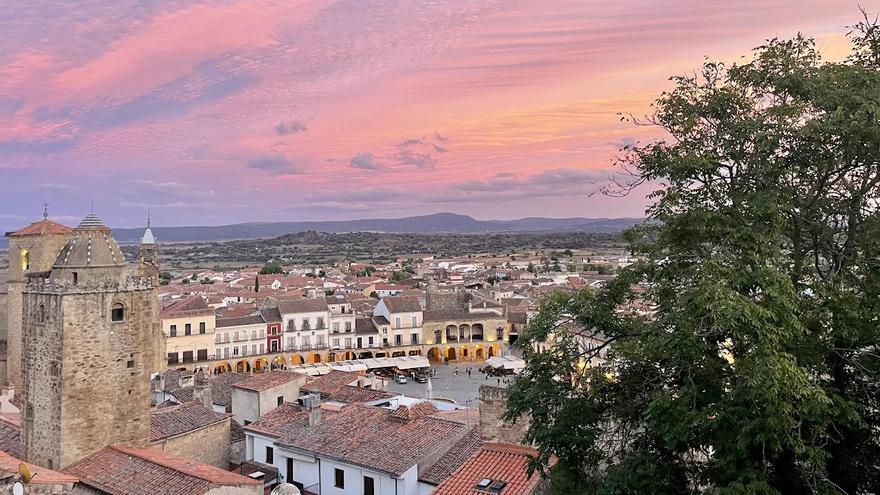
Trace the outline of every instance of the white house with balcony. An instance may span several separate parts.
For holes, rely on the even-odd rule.
[[[330,309],[324,297],[317,298],[295,299],[278,299],[278,309],[282,318],[283,340],[282,344],[285,351],[302,351],[326,349],[328,345],[331,320]]]
[[[216,329],[214,335],[215,354],[217,359],[231,359],[241,357],[257,355],[266,353],[266,323],[260,314],[247,316],[219,318],[216,319]]]
[[[415,296],[391,296],[380,299],[373,311],[374,317],[381,317],[388,321],[388,328],[387,335],[383,335],[383,346],[391,346],[422,345],[423,310],[420,299]]]

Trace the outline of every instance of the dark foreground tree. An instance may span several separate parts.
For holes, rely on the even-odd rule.
[[[666,140],[624,150],[622,164],[634,173],[632,184],[658,184],[648,216],[655,221],[627,233],[633,251],[647,260],[622,270],[604,289],[548,298],[520,341],[529,365],[510,389],[509,416],[531,415],[528,438],[542,453],[534,466],[548,470],[560,493],[633,494],[880,494],[880,138],[880,29],[866,21],[852,31],[853,52],[844,63],[823,63],[810,39],[774,40],[756,49],[752,62],[727,67],[709,62],[694,76],[674,78],[675,88],[658,99],[650,122],[667,131]],[[580,363],[610,348],[608,365],[584,367]],[[585,337],[600,331],[608,346],[587,346]],[[553,343],[545,352],[530,350],[534,344],[548,340]]]

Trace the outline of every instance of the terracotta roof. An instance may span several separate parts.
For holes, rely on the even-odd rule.
[[[31,473],[35,475],[29,483],[29,485],[72,485],[78,481],[77,477],[55,471],[30,463],[25,463],[29,468]],[[0,473],[19,474],[19,465],[24,462],[18,458],[5,452],[0,452]]]
[[[322,418],[319,424],[309,427],[307,411],[295,404],[285,403],[262,417],[260,420],[245,427],[245,431],[254,431],[276,438],[276,444],[315,455],[399,476],[415,465],[435,455],[442,455],[444,446],[436,438],[448,438],[466,434],[470,426],[426,415],[406,422],[391,417],[392,411],[383,408],[352,404],[342,407],[337,411],[322,409]]]
[[[533,494],[542,480],[539,474],[528,477],[527,468],[530,456],[536,456],[538,451],[529,447],[511,444],[486,443],[475,453],[455,472],[438,486],[432,495],[468,495],[475,494],[528,495]],[[481,489],[477,486],[483,479],[487,479],[494,483],[503,483],[501,490]]]
[[[13,232],[7,232],[5,236],[24,236],[47,235],[60,235],[69,234],[73,229],[64,225],[47,219],[43,219]]]
[[[166,407],[150,413],[150,441],[157,441],[187,433],[228,420],[232,416],[229,414],[216,412],[205,407],[199,401],[192,401],[170,407]]]
[[[392,398],[398,395],[378,390],[359,387],[352,385],[359,377],[358,373],[332,370],[329,373],[311,378],[306,384],[301,387],[302,392],[318,393],[323,400],[327,400],[348,403],[359,403]]]
[[[390,323],[388,319],[383,316],[373,316],[372,318],[374,323],[378,325],[390,325]]]
[[[20,456],[21,442],[21,425],[8,420],[4,417],[0,417],[0,450],[12,456],[16,457]]]
[[[400,406],[391,413],[390,417],[396,420],[403,421],[411,421],[425,416],[429,416],[438,412],[438,409],[431,402],[421,402],[408,406]]]
[[[371,318],[363,317],[357,317],[355,321],[355,334],[369,334],[378,333],[378,330],[375,325]]]
[[[213,404],[227,406],[231,404],[232,384],[251,378],[251,375],[246,373],[238,373],[228,372],[217,375],[213,375],[209,377],[209,383],[211,387]]]
[[[80,477],[81,483],[112,495],[148,494],[153,495],[202,495],[213,489],[224,487],[262,486],[262,481],[256,480],[237,474],[150,448],[119,446],[109,446],[67,467],[63,472]]]
[[[277,308],[268,308],[266,309],[261,309],[260,312],[265,322],[270,323],[279,323],[283,321],[280,312]]]
[[[448,478],[472,456],[480,447],[482,443],[480,431],[478,427],[472,427],[470,433],[466,435],[432,465],[425,470],[419,477],[419,481],[434,485],[438,485]]]
[[[266,324],[262,316],[258,314],[256,315],[216,318],[216,327],[219,328],[261,324]]]
[[[232,387],[246,390],[261,392],[293,381],[304,380],[305,376],[299,373],[288,371],[272,371],[272,372],[256,374],[247,379],[232,384]]]
[[[213,315],[214,311],[205,301],[201,296],[191,296],[185,299],[182,299],[164,308],[160,312],[160,318],[166,319],[187,317],[190,316],[206,316]]]
[[[303,299],[278,299],[278,309],[281,314],[291,314],[330,311],[326,301],[322,296],[321,298]]]
[[[420,301],[418,297],[410,296],[390,296],[382,298],[390,313],[422,312],[422,310]]]

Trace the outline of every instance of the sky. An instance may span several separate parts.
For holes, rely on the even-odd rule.
[[[38,219],[46,202],[52,219],[75,225],[92,207],[112,227],[141,227],[150,211],[154,225],[214,225],[253,221],[389,218],[449,211],[488,220],[534,216],[626,217],[643,215],[647,188],[620,199],[594,194],[614,173],[613,163],[620,147],[657,138],[659,131],[620,121],[620,114],[644,115],[669,82],[667,77],[693,70],[706,59],[735,60],[768,38],[810,34],[828,59],[847,53],[846,27],[859,19],[858,5],[880,12],[879,0],[250,0],[78,0],[0,1],[0,228],[11,230]]]

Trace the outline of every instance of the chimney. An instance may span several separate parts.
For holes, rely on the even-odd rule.
[[[312,394],[303,398],[305,407],[308,412],[308,423],[310,427],[318,426],[321,422],[321,417],[320,396],[317,394]]]
[[[213,402],[212,391],[207,379],[204,375],[203,370],[199,369],[194,377],[193,396],[194,400],[200,401],[205,408],[212,409],[213,407]]]

